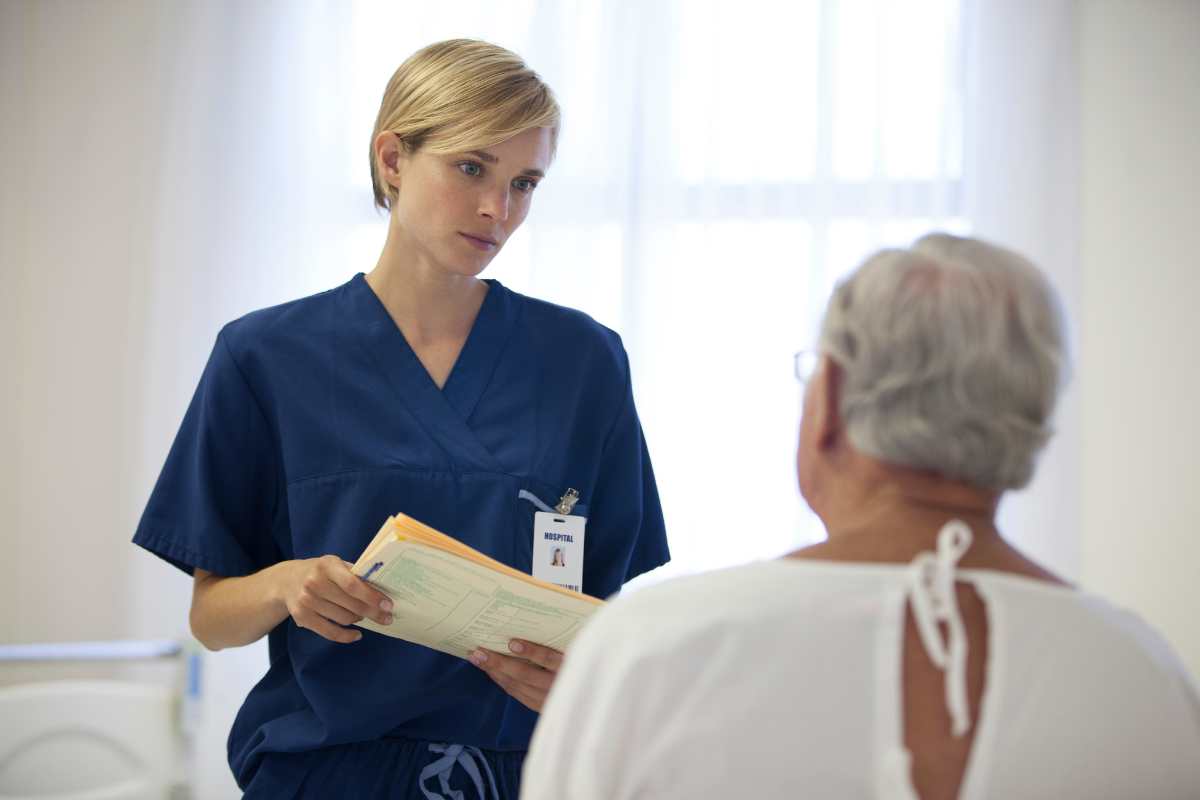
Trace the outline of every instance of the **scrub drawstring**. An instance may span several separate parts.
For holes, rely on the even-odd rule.
[[[928,655],[935,665],[944,672],[945,699],[951,717],[953,736],[962,736],[970,727],[970,717],[967,699],[966,678],[967,644],[964,625],[958,608],[955,587],[955,569],[960,558],[970,546],[972,539],[971,529],[961,520],[952,520],[944,525],[938,535],[936,554],[929,552],[921,553],[911,563],[909,574],[909,598],[918,631]],[[943,641],[938,625],[939,621],[947,625],[947,639]]]
[[[433,753],[443,756],[425,767],[419,775],[419,786],[427,800],[465,800],[463,792],[458,790],[452,790],[449,785],[449,778],[456,765],[461,766],[471,779],[475,787],[479,799],[484,800],[490,796],[485,793],[480,767],[476,763],[476,758],[487,776],[492,796],[499,800],[500,796],[491,767],[479,748],[460,745],[430,744],[428,749]],[[444,794],[433,793],[425,787],[425,782],[435,776],[439,779],[440,788]]]

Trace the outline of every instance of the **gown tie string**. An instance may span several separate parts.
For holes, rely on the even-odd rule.
[[[966,675],[967,643],[964,624],[958,607],[955,589],[955,571],[958,561],[971,545],[972,533],[966,523],[956,519],[946,523],[939,532],[936,552],[920,553],[910,564],[908,579],[908,597],[922,642],[932,662],[944,672],[945,701],[952,720],[952,734],[958,738],[970,729],[970,714],[967,700]],[[945,623],[947,635],[944,640],[938,623]]]
[[[465,800],[464,793],[460,790],[451,790],[448,779],[456,766],[461,766],[473,782],[478,798],[485,800],[489,797],[500,798],[494,775],[480,748],[455,744],[429,744],[429,751],[442,757],[427,765],[419,775],[419,787],[427,800]],[[426,781],[434,777],[438,778],[442,794],[431,791],[425,787]],[[486,794],[482,778],[485,773],[492,793]]]

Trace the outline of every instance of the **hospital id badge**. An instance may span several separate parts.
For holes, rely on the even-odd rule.
[[[543,512],[537,512],[534,516],[534,525],[532,555],[533,559],[533,577],[576,592],[582,592],[584,541],[586,517]]]

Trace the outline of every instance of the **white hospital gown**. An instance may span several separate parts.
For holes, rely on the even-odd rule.
[[[524,769],[522,799],[629,800],[636,798],[913,798],[904,743],[900,678],[905,602],[913,591],[913,566],[779,560],[677,580],[619,599],[600,612],[573,645],[538,725]],[[953,579],[972,584],[986,605],[989,621],[987,675],[978,728],[961,789],[960,798],[1200,798],[1200,696],[1187,672],[1162,638],[1135,616],[1079,591],[993,571],[952,569]]]

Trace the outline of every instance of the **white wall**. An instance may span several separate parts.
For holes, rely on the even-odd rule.
[[[1078,381],[1082,404],[1082,583],[1138,611],[1167,635],[1195,674],[1200,674],[1200,337],[1200,261],[1195,238],[1200,220],[1200,4],[1193,0],[1126,2],[1091,0],[1081,5],[1080,34],[1082,86],[1082,212],[1083,314]]]

